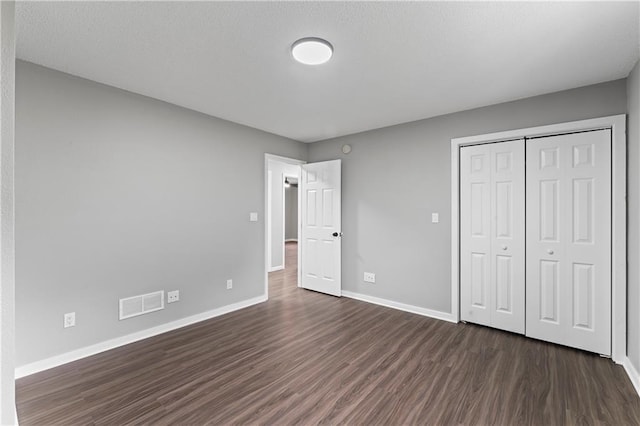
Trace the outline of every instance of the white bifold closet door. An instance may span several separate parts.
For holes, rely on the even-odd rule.
[[[463,320],[518,333],[525,333],[525,214],[524,139],[513,141],[462,147],[460,151],[460,292],[461,316]]]
[[[526,143],[527,167],[526,175],[527,197],[526,236],[527,240],[526,323],[526,335],[532,337],[606,355],[611,355],[611,130],[594,131],[529,139]]]

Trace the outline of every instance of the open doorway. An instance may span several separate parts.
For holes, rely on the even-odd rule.
[[[291,175],[291,176],[285,174],[285,177],[283,185],[284,189],[284,243],[285,249],[284,264],[285,270],[294,260],[297,265],[297,252],[295,258],[287,252],[294,248],[298,248],[299,219],[298,210],[299,188],[298,184],[299,180],[298,176]]]
[[[295,289],[299,284],[298,264],[299,260],[298,237],[300,233],[300,199],[298,191],[303,161],[266,154],[265,158],[266,184],[266,219],[265,223],[266,241],[265,294],[273,296],[281,294],[285,287]]]
[[[343,233],[341,227],[341,159],[306,164],[302,161],[265,154],[265,296],[269,297],[270,274],[281,273],[293,277],[287,281],[293,291],[298,287],[335,296],[341,296],[341,242]],[[297,230],[295,237],[300,243],[290,242],[287,257],[286,216],[286,188],[291,188],[296,194],[297,212],[289,217],[292,221],[298,216],[294,226]],[[298,186],[291,185],[295,178]]]

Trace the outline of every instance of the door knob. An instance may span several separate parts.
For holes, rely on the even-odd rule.
[[[503,249],[501,250],[507,250],[508,247],[505,245],[504,244],[501,248]]]
[[[331,234],[335,237],[337,237],[340,236],[340,237],[344,234],[341,232],[333,232],[333,234]]]
[[[554,253],[555,252],[551,249],[547,249],[547,253],[550,255],[553,255]]]

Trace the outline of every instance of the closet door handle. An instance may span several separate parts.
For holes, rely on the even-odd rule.
[[[502,245],[502,250],[507,250],[508,249],[507,245]]]
[[[553,255],[554,253],[555,252],[551,249],[547,249],[547,253],[550,255]]]

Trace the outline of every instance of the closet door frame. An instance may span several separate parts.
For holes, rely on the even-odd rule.
[[[460,150],[462,146],[506,141],[515,139],[601,129],[611,129],[612,139],[612,186],[611,190],[612,202],[612,273],[611,277],[612,287],[612,317],[611,321],[612,351],[612,361],[622,365],[626,357],[626,306],[627,302],[626,287],[626,176],[626,114],[612,116],[499,132],[451,139],[451,200],[452,224],[451,245],[452,249],[451,280],[451,319],[455,322],[460,322],[460,224],[459,205],[460,195],[459,176]]]

